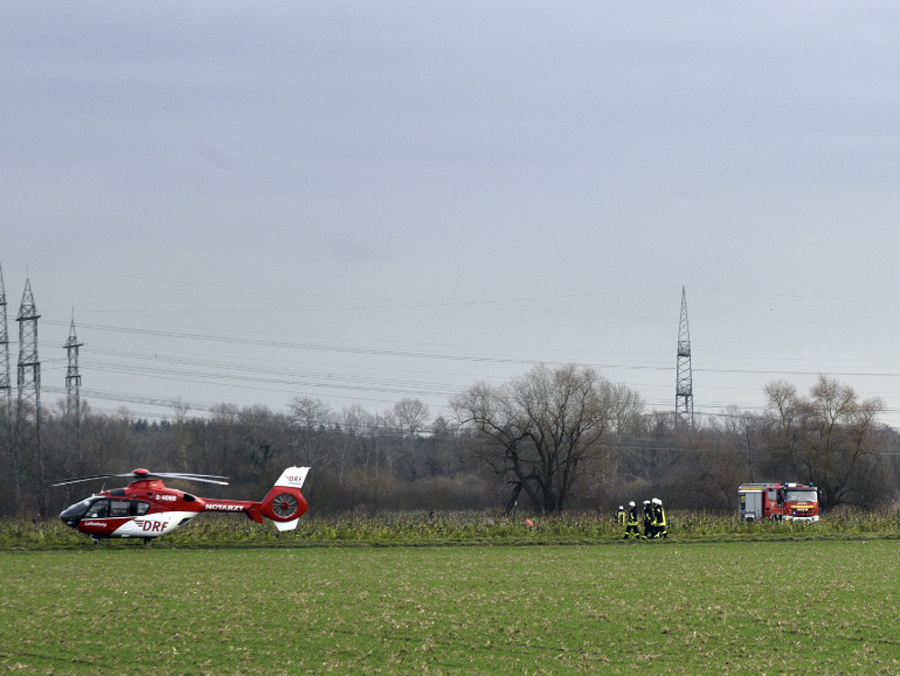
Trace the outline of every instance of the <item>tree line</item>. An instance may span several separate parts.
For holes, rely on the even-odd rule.
[[[610,513],[619,503],[660,497],[671,508],[737,512],[737,486],[743,482],[771,480],[816,483],[824,509],[847,505],[867,509],[894,504],[900,472],[900,434],[877,421],[884,408],[880,399],[862,400],[850,386],[823,375],[805,395],[783,380],[766,385],[767,410],[746,414],[732,408],[697,425],[686,424],[669,412],[649,411],[636,390],[608,380],[593,369],[572,365],[553,368],[540,366],[498,387],[479,382],[450,399],[451,416],[432,418],[427,406],[417,399],[404,399],[379,414],[354,405],[337,412],[318,398],[296,397],[284,413],[261,406],[218,405],[207,416],[192,415],[188,407],[174,401],[171,418],[150,422],[122,410],[117,414],[96,413],[84,402],[76,421],[61,406],[43,411],[39,448],[15,446],[15,438],[34,440],[35,434],[16,434],[10,421],[3,418],[4,451],[0,457],[0,514],[53,516],[93,487],[48,488],[52,481],[73,476],[129,472],[136,468],[229,476],[231,485],[225,488],[183,487],[211,497],[260,499],[287,465],[311,466],[305,489],[313,514],[412,510],[519,509],[542,514],[587,509]]]

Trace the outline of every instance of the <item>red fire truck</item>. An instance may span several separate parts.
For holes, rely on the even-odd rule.
[[[815,522],[819,520],[819,506],[816,486],[794,483],[767,483],[746,483],[739,486],[739,513],[742,520],[752,521],[764,519],[789,520],[804,522]]]

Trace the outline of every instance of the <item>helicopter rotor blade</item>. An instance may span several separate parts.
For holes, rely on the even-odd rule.
[[[94,480],[116,478],[123,478],[132,481],[152,479],[156,478],[167,479],[177,479],[221,485],[229,485],[226,476],[195,474],[185,473],[151,472],[144,470],[137,470],[129,473],[113,474],[104,474],[76,477],[65,479],[51,485],[51,487],[57,487]]]
[[[94,480],[113,478],[123,478],[132,477],[134,473],[129,473],[127,474],[106,474],[75,477],[63,480],[60,481],[51,485],[51,487],[57,487]]]
[[[227,476],[210,475],[183,473],[164,473],[150,473],[153,476],[170,479],[177,479],[221,485],[229,485]]]

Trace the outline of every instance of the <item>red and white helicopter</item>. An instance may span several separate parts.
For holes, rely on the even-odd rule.
[[[58,482],[52,486],[63,486],[91,480],[114,478],[131,478],[127,487],[105,490],[68,507],[59,515],[64,523],[90,536],[97,543],[103,538],[142,538],[146,544],[153,538],[167,534],[189,522],[201,512],[243,513],[261,524],[264,516],[274,522],[279,531],[295,530],[299,517],[308,512],[308,503],[300,491],[310,467],[288,467],[261,502],[207,498],[199,497],[165,485],[162,479],[177,479],[228,486],[227,477],[209,475],[174,473],[154,473],[142,468],[126,474],[113,474],[78,477]]]

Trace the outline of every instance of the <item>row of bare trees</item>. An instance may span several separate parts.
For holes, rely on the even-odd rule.
[[[850,387],[822,375],[806,397],[781,380],[766,386],[767,411],[753,414],[728,410],[696,427],[676,424],[672,414],[648,411],[636,390],[610,382],[592,369],[571,365],[555,368],[539,366],[499,387],[478,383],[451,399],[452,418],[432,417],[423,402],[409,398],[378,414],[354,405],[339,412],[315,398],[296,398],[284,414],[260,406],[239,408],[225,403],[202,417],[175,401],[171,418],[158,423],[139,419],[123,410],[119,415],[95,414],[85,404],[77,427],[60,410],[42,415],[41,467],[33,449],[13,447],[12,427],[4,418],[0,459],[0,514],[53,514],[79,497],[71,488],[47,488],[52,479],[136,469],[229,475],[232,486],[203,492],[211,497],[260,498],[285,466],[297,464],[312,466],[306,489],[314,513],[391,510],[524,509],[551,514],[573,508],[608,510],[630,499],[663,498],[670,507],[736,511],[737,485],[749,481],[773,480],[815,482],[825,508],[847,505],[870,508],[892,504],[898,493],[900,434],[877,421],[884,405],[877,399],[861,400]]]
[[[807,482],[817,484],[824,509],[845,505],[870,508],[891,503],[897,497],[899,435],[876,420],[884,407],[879,399],[861,400],[851,387],[821,375],[806,398],[784,380],[766,386],[768,408],[765,414],[741,414],[733,409],[697,428],[674,425],[672,416],[647,413],[636,391],[609,382],[592,370],[569,365],[552,371],[542,366],[500,388],[478,384],[452,400],[458,421],[476,427],[482,439],[476,446],[478,457],[497,475],[507,477],[512,487],[511,500],[523,491],[531,503],[546,512],[560,511],[590,495],[598,505],[660,495],[675,507],[736,510],[737,486],[742,482],[770,480]]]

